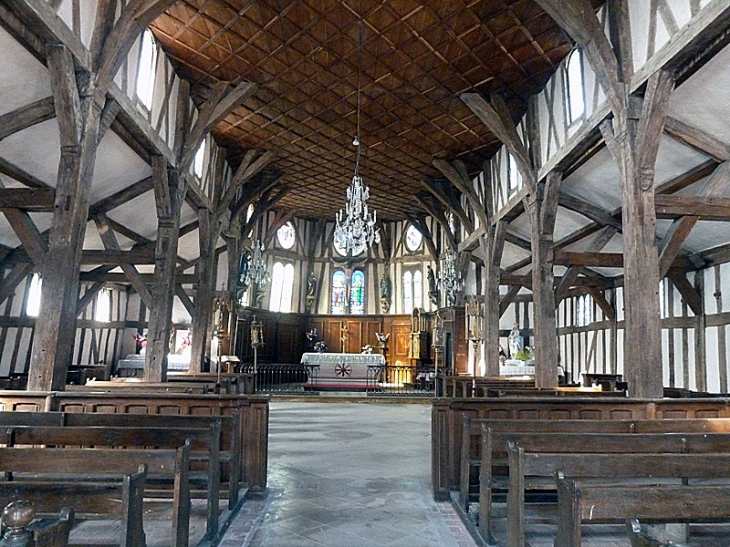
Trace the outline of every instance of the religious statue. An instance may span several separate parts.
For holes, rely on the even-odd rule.
[[[392,284],[390,279],[385,272],[384,272],[380,282],[380,300],[382,313],[388,313],[391,303]]]
[[[433,305],[438,307],[439,301],[439,292],[436,279],[435,274],[430,264],[427,267],[428,293],[429,298]]]
[[[310,311],[315,299],[316,295],[317,283],[317,279],[313,272],[311,272],[308,277],[307,283],[306,306]]]
[[[514,323],[513,327],[508,338],[510,356],[514,359],[516,354],[524,349],[524,340],[519,330],[517,323]]]

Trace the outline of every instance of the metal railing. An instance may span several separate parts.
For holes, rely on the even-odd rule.
[[[255,392],[273,394],[319,395],[317,391],[307,389],[308,384],[316,385],[319,368],[319,365],[305,364],[257,364]],[[240,366],[241,372],[254,374],[254,364],[244,364]]]
[[[433,396],[435,389],[433,373],[417,372],[416,367],[392,365],[368,365],[366,391],[368,396]]]

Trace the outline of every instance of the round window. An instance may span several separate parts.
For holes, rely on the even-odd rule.
[[[421,246],[422,242],[422,236],[421,232],[417,230],[415,226],[410,225],[406,232],[405,239],[405,243],[406,249],[410,252],[414,252],[418,250]]]
[[[295,232],[293,224],[291,222],[287,222],[278,229],[277,234],[277,238],[280,246],[284,249],[290,249],[294,247],[295,241]]]

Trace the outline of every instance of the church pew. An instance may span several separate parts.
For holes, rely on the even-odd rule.
[[[231,416],[196,416],[125,414],[83,413],[69,413],[65,415],[65,423],[67,427],[131,428],[160,428],[209,429],[213,423],[220,423],[220,444],[218,455],[221,466],[220,481],[228,491],[229,509],[233,510],[239,499],[241,475],[239,463],[242,442],[240,436],[240,412],[236,411]]]
[[[168,373],[167,382],[187,382],[198,383],[202,382],[212,384],[220,382],[225,383],[229,383],[231,387],[223,392],[234,394],[254,394],[254,375],[247,373],[239,373],[229,372],[218,375],[217,373],[205,373],[175,372],[173,373]]]
[[[508,397],[510,398],[456,399],[437,398],[432,400],[432,483],[435,500],[449,500],[450,490],[459,487],[463,423],[464,414],[477,419],[541,420],[560,420],[573,419],[608,420],[722,418],[730,417],[730,402],[727,398],[717,399],[658,399],[551,397]]]
[[[203,462],[205,469],[198,473],[191,470],[189,480],[191,497],[207,500],[206,537],[214,539],[218,534],[220,510],[220,489],[221,479],[220,448],[221,418],[210,420],[208,428],[156,427],[101,427],[97,426],[85,427],[72,426],[50,427],[21,426],[8,428],[5,432],[5,445],[13,447],[42,445],[48,447],[141,448],[149,447],[174,449],[184,445],[188,440],[192,445],[190,462]],[[145,497],[169,497],[172,484],[168,481],[152,485],[148,479]],[[233,500],[229,498],[230,509],[234,506]],[[237,478],[233,483],[237,485]]]
[[[190,443],[176,449],[155,449],[57,448],[12,447],[0,448],[0,472],[5,473],[11,480],[0,481],[0,503],[8,503],[22,494],[30,496],[39,491],[38,497],[30,500],[34,504],[40,503],[46,496],[51,497],[56,492],[62,492],[64,501],[70,499],[74,492],[83,492],[86,484],[104,484],[105,478],[116,475],[132,475],[142,468],[146,470],[146,476],[141,484],[141,490],[134,502],[133,512],[125,532],[135,538],[141,533],[143,542],[134,544],[144,546],[144,534],[142,530],[142,512],[141,503],[144,492],[145,481],[154,478],[170,479],[173,483],[172,496],[173,508],[171,521],[172,531],[172,546],[177,547],[188,547],[190,518],[189,470],[190,466]],[[87,499],[83,494],[72,502],[66,501],[62,506],[69,505],[75,508],[77,517],[82,518],[86,515],[94,515],[97,506]],[[99,506],[105,503],[100,499]],[[118,499],[114,504],[118,506]]]
[[[230,382],[224,382],[218,387],[215,382],[210,383],[208,382],[142,382],[134,378],[130,379],[126,378],[106,381],[93,380],[81,385],[66,385],[65,390],[69,392],[92,392],[96,391],[105,392],[114,392],[116,393],[125,391],[132,392],[146,391],[151,392],[190,394],[227,393],[231,393],[231,387]]]
[[[660,420],[493,420],[477,420],[466,415],[463,419],[462,445],[460,455],[459,502],[464,511],[468,511],[468,500],[470,485],[478,482],[477,472],[482,463],[484,440],[484,432],[489,428],[495,436],[505,434],[494,445],[502,454],[491,453],[492,462],[495,458],[506,457],[506,440],[516,440],[520,432],[557,433],[675,433],[730,432],[730,419]]]
[[[147,471],[145,464],[140,464],[134,472],[125,472],[121,470],[113,470],[103,476],[96,474],[97,480],[72,481],[68,479],[61,481],[54,476],[44,479],[40,470],[44,470],[49,454],[42,449],[35,449],[30,453],[24,452],[23,458],[27,465],[21,466],[15,465],[3,458],[2,453],[5,449],[0,449],[0,469],[5,470],[10,468],[21,471],[32,471],[35,475],[33,480],[0,480],[0,504],[7,505],[19,499],[32,503],[38,516],[43,517],[55,517],[63,508],[72,507],[76,516],[85,519],[91,518],[118,519],[120,523],[120,536],[114,544],[123,547],[145,547],[145,534],[143,528],[143,502],[145,482]],[[68,473],[76,470],[81,474],[88,473],[88,467],[93,466],[103,470],[103,462],[91,457],[82,462],[83,469],[79,470],[78,461],[61,457],[56,461],[69,466],[64,470]],[[102,459],[105,454],[98,454]]]
[[[580,547],[582,543],[581,523],[623,522],[628,518],[638,518],[642,520],[658,522],[713,521],[730,521],[730,489],[725,485],[680,485],[592,484],[559,477],[557,481],[558,499],[558,527],[554,547]]]
[[[242,483],[254,491],[265,491],[268,456],[268,418],[270,395],[183,394],[142,392],[128,393],[111,393],[0,391],[0,410],[10,411],[58,411],[75,413],[166,415],[192,415],[225,416],[240,412],[239,431],[240,446],[239,475]],[[230,448],[229,440],[223,431],[223,442]]]
[[[508,547],[523,547],[525,540],[525,492],[526,488],[555,489],[554,477],[559,470],[571,478],[611,480],[644,478],[672,480],[700,478],[705,479],[730,479],[730,434],[636,434],[631,435],[555,434],[533,440],[525,438],[519,443],[510,441],[508,445],[509,461],[509,485],[507,496]]]

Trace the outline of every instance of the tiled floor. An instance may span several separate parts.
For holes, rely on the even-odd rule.
[[[477,547],[450,503],[433,502],[430,481],[430,404],[379,404],[292,402],[272,402],[270,418],[268,494],[264,497],[247,500],[221,542],[221,547],[378,547]],[[630,547],[624,526],[587,526],[583,525],[583,545],[587,547]],[[691,547],[730,547],[730,527],[726,525],[693,525]],[[553,547],[555,525],[528,524],[526,547]],[[495,519],[495,537],[497,545],[506,546],[505,519]]]
[[[433,502],[430,483],[430,406],[409,404],[297,403],[272,402],[270,415],[268,495],[264,500],[248,500],[221,543],[221,547],[306,547],[327,546],[350,547],[472,547],[476,545],[449,504]]]

